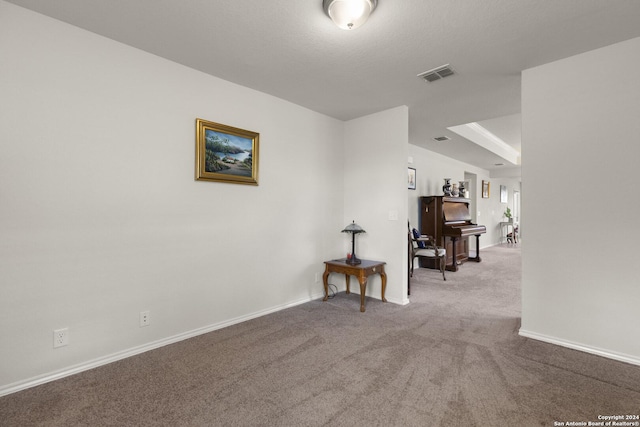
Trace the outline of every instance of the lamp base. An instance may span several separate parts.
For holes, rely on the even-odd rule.
[[[356,255],[352,255],[351,257],[346,259],[345,263],[351,265],[357,265],[361,264],[361,260],[356,257],[354,256]]]

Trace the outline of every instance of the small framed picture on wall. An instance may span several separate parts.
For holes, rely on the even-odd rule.
[[[506,186],[502,185],[500,185],[500,199],[501,203],[507,203],[508,201],[508,191]]]
[[[417,189],[416,188],[416,169],[408,167],[408,189],[413,190]]]
[[[490,196],[490,182],[488,181],[483,180],[482,183],[482,198],[489,198]]]

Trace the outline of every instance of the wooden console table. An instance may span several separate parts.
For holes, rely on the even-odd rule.
[[[381,297],[383,302],[386,302],[385,294],[387,277],[384,268],[385,262],[366,260],[361,260],[361,264],[355,265],[347,264],[345,259],[324,261],[326,267],[323,276],[323,281],[325,293],[323,301],[327,301],[328,297],[328,278],[331,273],[345,274],[346,288],[346,293],[350,295],[350,275],[356,276],[360,285],[360,298],[361,302],[360,311],[365,313],[365,299],[366,287],[368,276],[375,274],[379,274],[382,280]]]
[[[509,227],[511,227],[511,231],[513,238],[513,243],[517,243],[517,233],[515,229],[517,224],[512,221],[504,221],[499,223],[501,230],[501,238],[500,242],[508,242]],[[505,231],[505,227],[506,229],[506,234]]]

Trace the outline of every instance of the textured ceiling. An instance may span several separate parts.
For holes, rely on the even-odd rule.
[[[446,129],[451,126],[478,121],[506,142],[519,148],[520,72],[525,69],[632,38],[640,36],[640,0],[381,0],[367,23],[354,31],[339,30],[323,13],[322,0],[54,0],[9,0],[14,3],[132,46],[238,84],[271,94],[336,118],[347,120],[401,105],[409,106],[411,143],[489,170],[504,160]],[[427,83],[416,77],[418,73],[449,63],[458,74],[434,83]],[[448,135],[452,140],[445,143],[434,142],[432,137]]]

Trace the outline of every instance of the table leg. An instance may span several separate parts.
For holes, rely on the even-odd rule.
[[[350,294],[350,276],[347,274],[345,274],[346,290],[346,294]]]
[[[328,299],[328,282],[329,270],[328,266],[326,266],[325,271],[323,275],[323,282],[325,294],[325,296],[323,299],[323,301],[327,301]]]
[[[361,312],[365,312],[365,296],[366,290],[367,278],[366,276],[364,277],[359,277],[360,287],[360,295],[361,305],[360,310]]]
[[[387,278],[386,274],[383,269],[380,273],[382,284],[381,294],[382,300],[383,302],[387,302],[385,295],[386,290]]]

